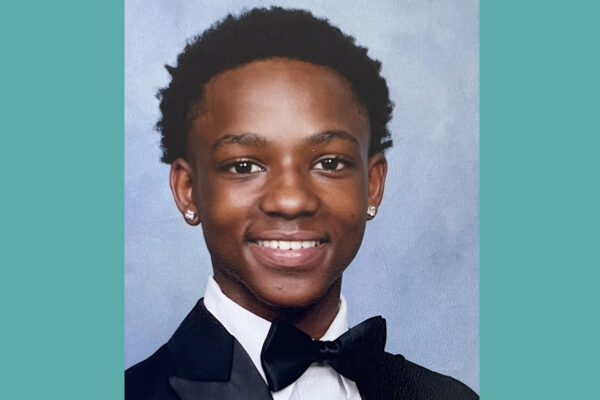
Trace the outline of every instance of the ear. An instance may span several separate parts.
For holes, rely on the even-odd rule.
[[[183,216],[185,221],[190,225],[194,226],[200,223],[197,206],[194,204],[192,195],[193,179],[192,169],[188,162],[182,158],[178,158],[171,164],[170,177],[170,185],[175,202]]]
[[[385,181],[387,173],[387,161],[385,157],[382,153],[376,153],[369,157],[368,162],[369,188],[368,205],[378,208],[382,200],[384,191]],[[368,221],[374,217],[369,215],[367,217]]]

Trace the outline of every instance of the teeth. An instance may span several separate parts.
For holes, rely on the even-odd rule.
[[[260,246],[267,247],[274,249],[290,250],[297,250],[303,248],[309,248],[318,246],[319,242],[317,241],[293,241],[271,240],[259,240],[257,241]]]

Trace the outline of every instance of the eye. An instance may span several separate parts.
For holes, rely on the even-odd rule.
[[[339,170],[343,169],[346,165],[343,161],[338,158],[334,157],[328,157],[330,158],[325,158],[318,161],[314,166],[315,169],[320,170],[332,171]]]
[[[234,163],[229,166],[228,171],[233,173],[240,174],[249,174],[264,171],[264,168],[253,162],[245,160],[241,160]]]

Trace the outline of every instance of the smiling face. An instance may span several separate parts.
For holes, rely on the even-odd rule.
[[[200,223],[212,260],[215,278],[226,295],[256,314],[267,317],[273,309],[310,307],[320,303],[337,304],[343,271],[353,259],[362,241],[369,205],[378,206],[381,200],[386,171],[385,157],[378,153],[369,157],[369,119],[355,98],[348,82],[333,70],[305,62],[282,59],[273,59],[253,62],[219,74],[206,85],[204,99],[191,113],[194,117],[188,135],[186,160],[178,159],[172,165],[171,184],[178,207],[184,214],[189,208],[198,214],[189,224]]]

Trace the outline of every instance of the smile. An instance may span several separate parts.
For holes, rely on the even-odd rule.
[[[261,239],[251,240],[249,248],[256,258],[264,265],[273,268],[290,268],[311,269],[322,265],[327,255],[328,240],[324,239],[305,240],[309,238],[304,237],[303,240],[297,240]]]

